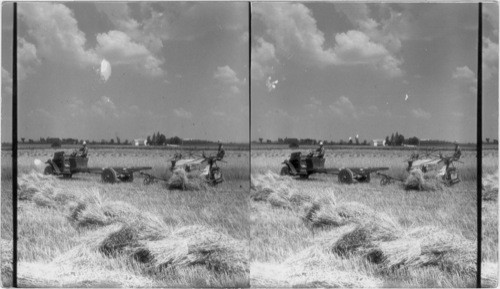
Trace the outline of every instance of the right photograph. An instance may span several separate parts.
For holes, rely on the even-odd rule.
[[[481,287],[497,287],[498,272],[498,4],[483,5],[481,32],[478,4],[380,3],[251,3],[251,202],[250,282],[252,287],[477,287],[478,202],[482,201],[482,214]],[[478,64],[478,39],[482,40],[482,93],[483,105],[482,134],[484,142],[477,144]],[[482,145],[482,180],[477,177],[477,145]],[[483,185],[482,198],[478,199],[478,181]]]

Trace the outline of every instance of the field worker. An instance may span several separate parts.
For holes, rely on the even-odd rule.
[[[460,159],[461,155],[461,149],[458,144],[459,143],[455,142],[455,150],[453,156],[453,160],[456,161]]]
[[[323,145],[323,141],[320,141],[319,143],[319,147],[316,149],[317,157],[322,158],[324,157],[325,151]]]
[[[222,142],[221,144],[219,140],[218,145],[219,143],[218,147],[218,151],[216,156],[216,160],[220,161],[221,160],[222,160],[225,154],[225,150],[223,149]]]
[[[86,141],[83,141],[82,146],[79,150],[80,156],[84,158],[87,157],[88,151],[88,149],[86,145]]]

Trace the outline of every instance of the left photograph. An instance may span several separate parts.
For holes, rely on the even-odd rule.
[[[250,173],[249,148],[249,3],[185,2],[35,2],[17,3],[16,14],[12,3],[2,4],[2,131],[1,212],[2,286],[12,286],[12,271],[17,269],[17,286],[23,287],[249,287],[249,214],[248,197]],[[13,116],[13,47],[17,47],[17,121]],[[13,214],[17,211],[17,265],[13,266]],[[17,181],[12,174],[13,142],[17,142]],[[13,182],[17,182],[17,208],[13,208]],[[17,139],[13,139],[12,126],[17,123]]]

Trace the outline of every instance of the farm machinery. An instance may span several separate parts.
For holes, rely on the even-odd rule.
[[[202,171],[200,175],[208,184],[212,185],[216,185],[224,181],[220,167],[217,165],[217,161],[223,162],[221,157],[213,156],[206,156],[203,152],[200,157],[188,159],[182,159],[182,154],[175,154],[171,160],[171,164],[170,171],[174,171],[178,169],[183,169],[187,172],[193,171],[197,169],[201,169],[203,163],[207,162],[208,164]],[[147,173],[141,172],[140,174],[144,176],[143,184],[146,185],[159,181],[168,181],[168,179],[163,178],[152,175]]]
[[[386,167],[361,168],[357,167],[343,168],[325,168],[325,159],[322,157],[314,156],[313,152],[303,156],[301,152],[293,152],[290,156],[290,158],[284,161],[280,173],[282,175],[297,176],[306,180],[311,174],[321,173],[322,174],[331,174],[338,175],[338,182],[345,184],[350,184],[355,181],[360,182],[370,182],[372,173],[390,169]]]
[[[100,174],[103,182],[108,183],[115,183],[119,181],[126,182],[133,182],[134,177],[132,173],[152,169],[152,167],[117,167],[95,168],[88,168],[88,157],[83,157],[74,152],[68,156],[66,156],[64,151],[58,151],[60,152],[55,152],[53,158],[46,161],[46,166],[44,170],[44,175],[52,175],[61,176],[64,178],[71,178],[73,174],[82,173]]]
[[[408,165],[406,171],[411,172],[415,170],[419,170],[423,173],[434,171],[437,171],[437,176],[439,176],[446,185],[451,186],[461,181],[458,173],[458,169],[455,167],[454,163],[459,161],[462,152],[457,151],[456,150],[453,156],[443,156],[440,152],[438,156],[430,156],[428,153],[424,158],[420,158],[419,153],[413,153],[407,161]],[[376,173],[382,177],[380,181],[380,185],[387,185],[396,181],[404,182],[405,179],[396,177],[381,173]],[[440,165],[442,162],[443,166]]]

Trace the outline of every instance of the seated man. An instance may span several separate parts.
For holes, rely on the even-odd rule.
[[[88,149],[86,145],[86,141],[83,141],[82,147],[80,148],[78,152],[79,152],[80,157],[85,158],[87,157],[88,153]]]
[[[458,161],[460,159],[461,155],[461,149],[458,144],[458,143],[455,142],[455,149],[454,153],[452,157],[454,161]]]
[[[323,158],[325,153],[325,151],[323,145],[323,141],[321,141],[319,142],[319,146],[316,150],[316,156],[320,158]]]
[[[218,153],[217,151],[216,160],[220,161],[221,160],[222,160],[225,154],[225,150],[224,150],[222,145],[219,141]]]

